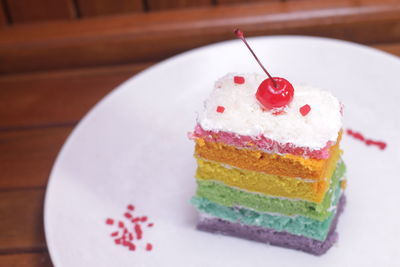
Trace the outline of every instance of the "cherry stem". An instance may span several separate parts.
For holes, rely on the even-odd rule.
[[[274,87],[277,88],[277,84],[276,82],[266,69],[264,67],[252,49],[249,45],[244,36],[243,32],[239,29],[235,29],[235,31],[234,32],[237,37],[242,40],[247,47],[250,51],[260,66],[271,80],[272,80],[273,84]]]

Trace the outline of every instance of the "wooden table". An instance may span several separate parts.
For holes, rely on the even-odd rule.
[[[292,33],[328,36],[361,42],[400,56],[400,6],[397,4],[388,9],[376,9],[372,15],[356,9],[351,4],[337,19],[327,16],[293,19],[287,10],[281,10],[277,7],[272,8],[275,13],[286,14],[287,17],[260,17],[258,13],[245,8],[240,16],[237,7],[215,10],[200,9],[159,13],[159,17],[119,17],[107,18],[107,23],[114,23],[116,29],[107,33],[105,37],[98,26],[105,22],[100,19],[88,20],[78,25],[83,29],[77,33],[69,29],[79,27],[73,22],[64,22],[22,26],[14,30],[0,30],[0,42],[0,168],[1,172],[0,187],[0,266],[52,266],[46,247],[43,225],[43,201],[49,173],[59,150],[67,137],[82,117],[96,103],[119,84],[131,76],[164,58],[178,52],[207,43],[231,38],[229,34],[234,25],[242,25],[252,35],[271,33]],[[99,44],[107,45],[110,36],[117,38],[118,42],[113,45],[113,56],[101,54],[102,50],[89,50],[90,46],[100,48]],[[171,19],[177,14],[184,15],[179,23],[164,24],[164,28],[156,27],[153,21]],[[135,22],[139,20],[146,21],[146,34],[139,32],[143,28],[126,27],[126,23]],[[78,53],[83,49],[88,55],[65,61],[62,53]],[[122,58],[124,48],[130,46],[142,50],[128,49],[128,61]],[[176,38],[181,37],[182,42],[175,46],[169,39],[170,35]],[[150,47],[155,40],[161,42],[158,48]],[[386,35],[379,32],[367,34],[370,29],[386,32]],[[132,30],[137,38],[122,38],[130,35]],[[300,8],[293,4],[293,12],[300,12]],[[77,45],[87,35],[86,44]],[[225,16],[233,16],[230,21],[221,19]],[[271,8],[264,4],[259,7],[266,10]],[[201,18],[202,27],[195,23]],[[382,13],[386,14],[386,20],[382,19]],[[377,4],[378,1],[365,1]],[[34,30],[36,35],[28,34]],[[58,52],[60,58],[54,58]],[[23,63],[32,60],[28,65]]]

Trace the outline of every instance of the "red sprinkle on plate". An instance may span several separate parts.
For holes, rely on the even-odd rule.
[[[387,144],[386,143],[381,141],[377,141],[370,139],[366,138],[364,135],[359,132],[354,131],[350,129],[347,129],[346,133],[351,136],[355,139],[360,141],[364,143],[368,146],[372,145],[375,146],[379,147],[379,149],[384,150],[387,146]]]
[[[135,234],[136,232],[137,239],[139,239],[139,241],[142,237],[142,230],[140,225],[139,224],[135,224],[134,228]]]
[[[222,106],[218,106],[216,110],[218,113],[223,113],[225,109],[226,108]]]
[[[119,232],[117,231],[110,234],[112,235],[110,236],[114,237],[118,236]]]
[[[109,218],[107,219],[106,220],[106,224],[109,225],[113,225],[114,224],[114,220]]]
[[[154,222],[148,222],[148,216],[136,216],[132,213],[136,208],[131,204],[126,207],[126,211],[122,215],[123,218],[120,220],[115,221],[115,220],[111,218],[107,218],[104,222],[108,225],[116,227],[117,229],[110,233],[110,235],[116,245],[121,245],[125,247],[131,251],[135,251],[137,247],[135,243],[138,242],[144,242],[145,227],[148,228],[153,226]],[[150,243],[145,243],[146,247],[140,246],[141,247],[148,251],[151,251],[153,247]],[[115,222],[117,222],[115,226]]]

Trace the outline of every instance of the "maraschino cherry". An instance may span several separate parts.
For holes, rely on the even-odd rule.
[[[264,67],[259,60],[247,42],[242,31],[236,28],[235,33],[237,37],[243,41],[265,73],[267,74],[268,78],[261,83],[258,88],[256,95],[257,100],[258,100],[264,109],[269,110],[274,110],[272,109],[281,110],[286,106],[292,101],[294,93],[294,89],[290,82],[283,78],[277,77],[272,77],[269,73]],[[276,114],[280,114],[278,111]]]

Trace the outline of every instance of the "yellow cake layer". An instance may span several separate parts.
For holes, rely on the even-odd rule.
[[[317,181],[313,180],[300,179],[291,177],[272,175],[261,172],[250,171],[222,165],[218,163],[197,158],[198,167],[196,174],[196,178],[207,180],[219,181],[226,185],[251,192],[264,194],[270,196],[282,197],[294,199],[300,199],[312,202],[321,203],[329,187],[333,173],[340,155],[340,150],[335,150],[334,160],[331,160],[327,170],[327,175],[326,179],[322,179]]]
[[[243,148],[239,148],[221,143],[209,142],[201,138],[196,138],[195,155],[201,158],[212,161],[223,163],[245,170],[249,170],[258,172],[262,172],[273,175],[292,177],[297,177],[315,180],[322,180],[327,177],[330,177],[328,171],[330,171],[328,167],[336,164],[340,151],[339,146],[341,135],[340,133],[336,144],[330,148],[330,158],[326,159],[318,159],[304,158],[300,156],[289,154],[281,155],[268,153],[257,150],[252,150]]]

